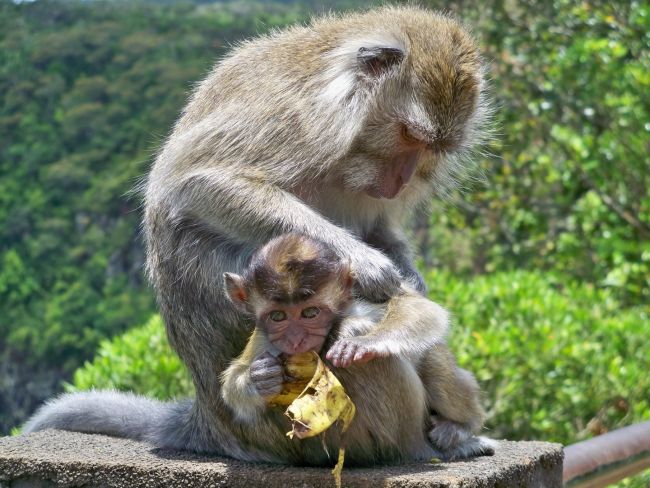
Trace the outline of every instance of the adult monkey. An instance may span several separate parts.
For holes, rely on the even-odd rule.
[[[157,159],[148,179],[144,225],[148,254],[148,267],[171,343],[190,370],[196,389],[195,402],[165,404],[117,393],[91,393],[64,397],[45,407],[26,425],[26,432],[52,426],[149,440],[162,446],[223,454],[245,460],[302,461],[300,445],[285,442],[279,414],[270,411],[259,423],[242,423],[224,404],[220,391],[220,373],[242,352],[254,324],[243,319],[221,290],[223,272],[241,272],[254,250],[274,236],[292,230],[318,239],[351,262],[360,295],[379,302],[395,294],[403,278],[423,292],[424,284],[414,267],[400,228],[406,212],[447,185],[466,154],[481,138],[485,110],[481,61],[474,41],[454,19],[421,9],[388,7],[376,11],[319,19],[304,27],[295,27],[244,43],[218,64],[196,90]],[[479,442],[466,443],[469,433],[465,427],[448,424],[433,429],[431,438],[452,457],[488,452],[489,448]],[[371,446],[378,462],[392,459],[386,445]],[[384,377],[370,380],[387,390]]]

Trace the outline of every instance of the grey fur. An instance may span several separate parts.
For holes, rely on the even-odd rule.
[[[161,426],[171,423],[176,423],[176,419],[181,415],[188,412],[192,402],[165,403],[132,394],[113,391],[90,391],[62,395],[49,401],[38,410],[23,427],[23,432],[28,433],[51,428],[92,433],[98,433],[158,443],[157,435]]]

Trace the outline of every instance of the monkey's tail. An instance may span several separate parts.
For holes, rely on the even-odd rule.
[[[178,402],[162,402],[129,393],[110,391],[90,391],[62,395],[49,401],[37,410],[35,414],[24,424],[23,433],[29,433],[50,428],[87,433],[96,433],[150,442],[156,446],[200,451],[204,449],[203,439],[195,438],[193,401],[189,400]]]

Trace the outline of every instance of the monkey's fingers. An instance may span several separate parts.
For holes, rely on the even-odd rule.
[[[281,361],[276,357],[271,355],[263,354],[258,357],[253,361],[253,365],[259,366],[267,368],[276,366],[281,368]]]
[[[344,352],[341,358],[340,357],[341,367],[346,368],[352,364],[354,359],[358,352],[361,353],[363,348],[359,343],[350,341],[345,348]]]
[[[373,302],[382,303],[399,293],[402,278],[397,268],[391,260],[381,252],[371,248],[366,248],[361,254],[357,256],[353,263],[353,267],[357,272],[355,288],[360,295]]]
[[[338,340],[333,345],[326,354],[326,358],[336,367],[341,367],[343,363],[342,361],[349,343],[347,340]]]
[[[278,394],[282,389],[282,379],[277,380],[275,378],[267,380],[256,382],[255,386],[258,392],[262,396],[270,396]]]
[[[357,362],[361,363],[366,362],[376,357],[376,353],[366,346],[363,342],[356,338],[351,338],[349,339],[341,339],[336,342],[328,352],[326,356],[332,363],[334,366],[346,368],[352,364]]]
[[[255,364],[254,367],[251,367],[251,378],[256,379],[262,379],[272,377],[282,377],[283,371],[282,366],[274,364],[269,365],[261,364]]]
[[[251,366],[250,373],[250,377],[252,382],[255,386],[259,393],[264,397],[266,393],[261,392],[268,389],[268,385],[272,385],[272,390],[275,391],[278,387],[275,385],[280,385],[280,389],[283,382],[283,370],[281,366],[274,364],[268,366],[258,363]]]
[[[352,360],[352,363],[365,363],[370,361],[380,356],[375,351],[362,347],[360,347],[356,352]]]

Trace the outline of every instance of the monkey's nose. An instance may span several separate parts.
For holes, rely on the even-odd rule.
[[[297,338],[295,339],[289,339],[289,343],[293,353],[298,353],[302,352],[301,350],[301,346],[302,346],[304,342],[304,338]]]

